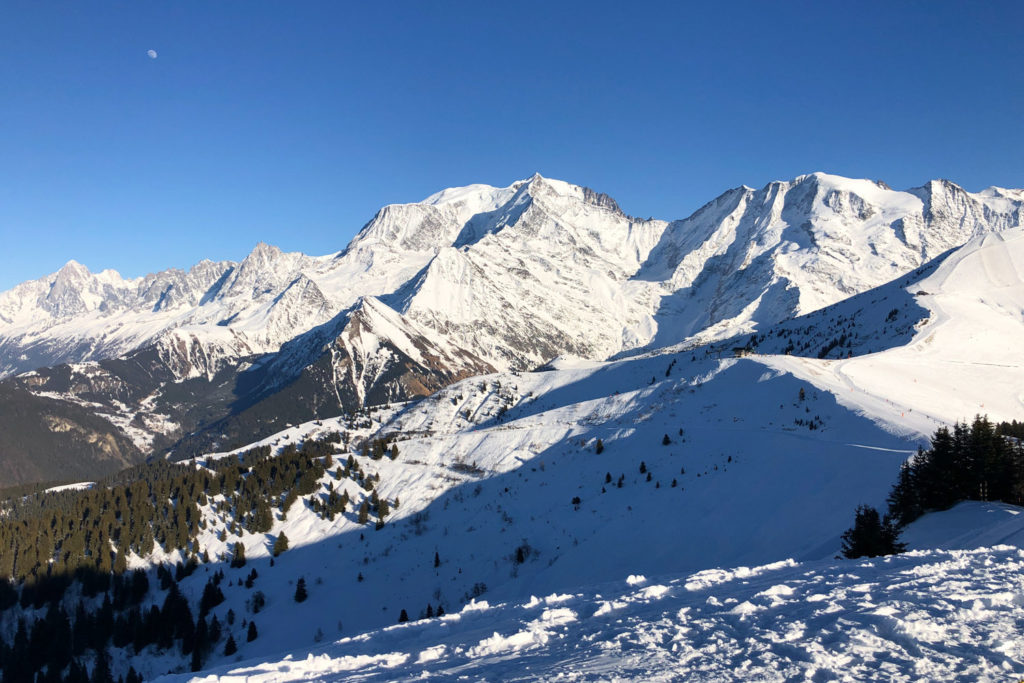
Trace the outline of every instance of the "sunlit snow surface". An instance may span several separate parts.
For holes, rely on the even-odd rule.
[[[919,304],[929,309],[930,319],[909,344],[877,353],[839,361],[784,357],[765,358],[767,363],[790,372],[834,394],[841,403],[889,423],[909,426],[930,434],[935,425],[972,419],[975,414],[987,414],[997,420],[1019,419],[1024,412],[1024,294],[1024,231],[1016,229],[977,238],[950,254],[932,274],[912,286]]]
[[[985,411],[996,420],[1022,417],[1024,311],[1024,231],[1013,230],[975,240],[914,280],[876,293],[886,308],[910,292],[924,317],[908,337],[872,337],[879,350],[841,361],[767,354],[738,359],[696,348],[601,363],[560,357],[538,373],[500,373],[459,382],[420,402],[393,407],[358,434],[400,432],[398,460],[360,461],[382,477],[378,493],[403,503],[380,532],[356,525],[350,515],[328,522],[297,506],[266,535],[242,538],[272,602],[257,619],[261,638],[240,645],[237,663],[214,653],[209,666],[238,680],[403,680],[428,675],[446,679],[685,680],[1011,680],[1024,674],[1021,508],[972,502],[920,519],[904,535],[914,553],[868,562],[837,561],[839,537],[860,502],[882,507],[899,466],[937,425]],[[404,607],[414,619],[427,603],[443,603],[452,616],[391,627]],[[213,556],[230,549],[215,536],[225,523],[210,512],[202,544]],[[266,568],[268,546],[277,532],[285,530],[294,547]],[[344,427],[326,420],[321,426],[301,425],[271,440],[298,442],[306,433]],[[299,606],[287,599],[299,574],[310,582],[311,599]],[[236,588],[218,610],[242,613],[248,593]],[[345,486],[355,502],[366,493],[327,474],[323,485]],[[527,540],[533,551],[525,563],[513,563],[515,546]],[[196,597],[205,579],[201,573],[182,587]],[[477,581],[489,588],[467,607],[468,594]],[[154,675],[181,664],[152,665]]]
[[[666,576],[588,587],[575,593],[496,604],[472,603],[457,614],[390,627],[265,662],[238,662],[201,675],[194,680],[268,682],[319,680],[397,681],[402,680],[626,680],[637,681],[700,680],[824,681],[1015,680],[1024,674],[1024,552],[1013,546],[973,549],[916,551],[886,559],[800,563],[784,561],[760,567],[705,571],[686,576]],[[193,680],[186,675],[160,678],[163,682]]]

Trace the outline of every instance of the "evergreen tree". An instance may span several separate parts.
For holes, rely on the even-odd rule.
[[[604,450],[604,445],[602,439],[598,438],[596,442],[595,449],[596,454],[601,454]]]
[[[440,561],[439,554],[436,550],[435,552],[434,563],[434,567],[437,568],[440,566]]]
[[[368,501],[364,498],[359,508],[357,521],[361,525],[366,524],[368,520],[369,510],[369,506]]]
[[[893,487],[887,500],[889,511],[897,525],[901,527],[905,526],[919,517],[923,514],[915,478],[915,471],[912,464],[905,462],[901,466],[897,482]],[[924,459],[923,451],[919,449],[918,453],[913,460],[915,463]]]
[[[241,541],[234,543],[233,555],[230,563],[230,567],[235,568],[240,568],[246,565],[245,551],[244,546]]]
[[[224,656],[229,656],[235,654],[237,651],[237,645],[232,635],[229,634],[228,640],[226,642],[225,647],[223,652]]]
[[[666,446],[671,444],[671,442],[670,438],[667,433],[663,436],[662,445]]]
[[[199,646],[193,648],[190,660],[190,671],[195,672],[202,670],[202,658]]]
[[[304,602],[307,599],[308,595],[304,578],[300,577],[297,582],[296,588],[294,596],[294,600],[298,603]]]
[[[287,550],[289,546],[289,541],[284,532],[281,532],[275,540],[272,550],[273,557],[278,557],[283,552]]]
[[[250,621],[248,626],[247,637],[247,642],[251,642],[255,640],[258,636],[257,628],[254,621]]]
[[[407,613],[405,609],[402,609],[400,615],[398,619],[398,623],[404,623],[409,621],[409,618]]]
[[[862,505],[857,508],[854,526],[842,534],[842,551],[844,556],[851,559],[865,556],[870,557],[898,553],[905,551],[905,545],[898,541],[899,532],[889,515],[881,519],[878,512],[875,508],[866,505]]]
[[[211,580],[205,586],[200,600],[199,611],[200,617],[204,617],[214,607],[224,602],[225,597],[221,589]]]
[[[90,679],[91,683],[113,683],[113,679],[109,663],[109,657],[105,649],[100,649],[97,653],[95,666]]]

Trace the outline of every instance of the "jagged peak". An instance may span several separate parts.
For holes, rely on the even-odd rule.
[[[929,181],[918,187],[912,188],[907,191],[915,193],[924,192],[933,194],[947,192],[961,192],[966,193],[966,190],[957,184],[947,179],[941,178],[937,178]]]
[[[283,254],[282,250],[261,240],[257,242],[254,248],[247,256],[245,260],[250,260],[265,261],[275,259]]]
[[[54,274],[58,277],[77,276],[87,276],[92,274],[87,267],[74,259],[70,259]]]

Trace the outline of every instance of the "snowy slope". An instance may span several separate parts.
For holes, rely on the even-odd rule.
[[[927,515],[905,532],[910,546],[921,554],[874,563],[831,564],[854,508],[861,503],[882,507],[899,466],[942,421],[929,412],[940,397],[946,413],[970,417],[971,392],[956,391],[954,373],[932,373],[928,391],[916,388],[923,378],[897,372],[903,354],[938,354],[959,349],[956,338],[973,330],[976,363],[992,361],[991,354],[1002,354],[1003,365],[992,371],[1011,379],[986,383],[986,401],[1013,412],[1024,364],[1020,352],[1002,345],[1000,326],[1018,320],[1022,294],[1010,280],[1024,231],[981,237],[887,286],[790,323],[795,338],[814,327],[841,326],[865,314],[873,332],[850,359],[832,360],[763,352],[731,359],[731,349],[711,345],[601,362],[561,357],[536,373],[499,373],[460,381],[417,403],[402,406],[363,433],[400,434],[398,460],[365,461],[365,468],[382,475],[378,493],[402,503],[381,531],[356,526],[351,515],[328,523],[293,509],[268,537],[246,537],[247,556],[266,557],[273,533],[284,530],[297,547],[261,573],[286,596],[297,575],[318,578],[314,595],[331,606],[330,614],[279,601],[260,625],[284,649],[299,653],[316,648],[317,628],[327,639],[393,624],[400,609],[414,617],[430,603],[452,613],[465,610],[473,597],[505,605],[484,617],[471,610],[449,620],[349,636],[306,665],[295,661],[255,666],[239,674],[342,678],[352,675],[399,679],[420,673],[504,677],[511,656],[517,665],[569,673],[583,660],[603,662],[592,676],[648,679],[704,675],[711,680],[748,660],[750,676],[826,675],[826,667],[847,666],[856,681],[874,674],[879,650],[892,665],[885,677],[942,677],[963,670],[972,679],[1019,670],[1024,644],[999,634],[1018,617],[1016,601],[984,598],[1017,592],[1014,570],[993,578],[988,567],[995,559],[1015,568],[1022,561],[1018,550],[984,550],[944,555],[932,548],[966,549],[1024,541],[1019,508],[968,502],[946,513]],[[700,577],[724,577],[731,588],[697,594],[686,586],[696,578],[665,580],[676,603],[648,614],[651,598],[640,589],[596,587],[638,573],[663,577],[704,570]],[[651,639],[653,649],[634,659],[623,649],[625,633],[663,633],[659,623],[687,607],[701,625],[673,640]],[[573,620],[550,623],[523,605],[531,595],[570,594]],[[874,363],[890,372],[884,387],[857,384],[834,369]],[[939,657],[939,634],[987,621],[968,633],[970,645],[959,654]],[[752,588],[749,570],[710,570],[793,560],[761,571],[786,573],[786,578]],[[815,655],[798,659],[793,649],[765,643],[808,642]],[[223,554],[229,546],[216,540],[216,524],[202,543]],[[768,351],[789,341],[771,334],[757,349]],[[279,627],[297,620],[314,634]],[[465,632],[459,631],[467,614],[476,620]],[[242,660],[258,653],[243,645]],[[367,494],[349,486],[356,502]]]
[[[288,653],[268,654],[200,674],[162,677],[159,681],[327,681],[496,680],[763,681],[818,680],[895,681],[944,680],[1015,681],[1024,675],[1024,641],[1018,625],[1024,617],[1024,550],[999,546],[971,551],[920,551],[878,560],[795,563],[790,560],[757,567],[709,570],[690,575],[630,576],[613,583],[497,603],[473,602],[455,614],[385,628]]]
[[[911,424],[926,434],[937,425],[967,420],[978,414],[987,414],[997,420],[1018,419],[1024,410],[1024,355],[1018,342],[1024,335],[1024,231],[1017,229],[976,238],[941,261],[931,274],[904,284],[907,295],[912,293],[917,306],[927,309],[926,324],[920,325],[910,342],[884,351],[836,361],[789,357],[770,359],[772,366],[790,371],[835,394],[844,405],[876,415],[892,423]]]
[[[324,499],[330,486],[352,499],[347,513],[326,521],[301,500],[265,534],[230,533],[231,515],[208,504],[198,546],[216,560],[242,541],[250,564],[227,572],[226,602],[214,610],[222,624],[233,609],[239,664],[214,652],[208,664],[226,675],[268,680],[407,679],[425,672],[445,677],[505,678],[515,669],[525,678],[577,673],[582,678],[726,680],[737,670],[769,680],[806,676],[896,680],[961,676],[974,680],[1020,673],[1024,646],[1017,633],[1020,551],[990,546],[1024,541],[1024,516],[1008,505],[968,504],[918,520],[905,537],[917,553],[878,562],[835,562],[842,534],[859,503],[882,507],[900,465],[941,421],[931,413],[932,391],[941,391],[946,412],[972,411],[972,393],[955,390],[955,373],[932,373],[933,388],[920,391],[901,354],[941,357],[958,349],[957,338],[972,333],[976,374],[999,353],[1006,381],[987,383],[986,402],[1013,408],[1024,358],[998,336],[1013,333],[1024,295],[1012,280],[1024,230],[980,237],[888,285],[782,325],[789,337],[768,331],[752,355],[734,359],[730,344],[680,348],[604,362],[562,356],[534,372],[500,372],[458,381],[424,399],[375,412],[296,426],[263,442],[279,448],[331,430],[350,436],[334,460],[353,458],[367,474],[381,476],[374,490],[394,507],[383,528],[357,524],[355,509],[370,493],[355,481],[328,470],[314,496]],[[857,336],[853,358],[834,360],[784,354],[782,344],[832,335],[832,328]],[[399,458],[375,460],[359,454],[362,439],[396,434]],[[860,363],[889,369],[884,387],[857,383],[861,376],[834,372]],[[237,584],[254,567],[268,602],[257,615],[246,606],[253,593]],[[184,669],[182,660],[169,656],[131,663],[149,675]],[[429,604],[454,616],[394,628],[402,609],[415,619]],[[182,581],[182,590],[195,599],[218,564]],[[270,566],[269,547],[282,531],[292,546]],[[298,577],[305,578],[311,599],[300,604],[290,600]],[[245,644],[242,617],[259,623],[260,639]],[[664,578],[630,586],[621,582],[632,573]],[[131,559],[138,565],[175,556]],[[961,645],[951,652],[947,644],[954,632]]]
[[[259,623],[260,639],[248,645],[239,623],[234,627],[242,658],[266,651],[266,644],[296,650],[315,645],[315,641],[393,624],[403,608],[415,617],[428,603],[454,613],[474,598],[507,601],[619,580],[630,573],[673,574],[718,566],[755,565],[788,557],[811,560],[833,557],[857,503],[881,504],[900,464],[918,444],[918,434],[893,435],[792,376],[771,371],[755,360],[691,359],[689,352],[605,363],[561,361],[545,372],[495,374],[458,382],[427,399],[375,415],[373,424],[361,427],[344,418],[296,427],[265,442],[280,448],[323,430],[345,430],[352,436],[351,450],[335,456],[335,461],[352,456],[367,473],[381,475],[375,491],[396,506],[383,529],[357,525],[354,510],[369,494],[353,481],[325,473],[318,496],[325,496],[329,484],[352,499],[348,513],[327,522],[302,503],[293,506],[268,534],[221,535],[232,519],[209,507],[199,545],[214,558],[226,556],[236,539],[244,543],[249,564],[241,570],[227,570],[227,601],[214,611],[224,624],[228,608]],[[399,432],[399,458],[375,461],[358,454],[362,436]],[[254,567],[260,574],[256,586],[269,597],[266,608],[255,616],[244,606],[253,593],[233,584]],[[273,538],[284,531],[293,546],[269,566],[269,551]],[[181,583],[183,592],[197,598],[208,575],[202,570]],[[300,605],[289,599],[298,576],[305,577],[312,599]],[[175,666],[173,658],[149,663],[148,673],[161,673]],[[216,652],[210,665],[224,661]]]

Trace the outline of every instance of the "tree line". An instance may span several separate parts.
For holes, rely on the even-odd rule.
[[[875,556],[901,552],[906,548],[898,539],[900,530],[927,512],[945,510],[964,500],[1000,501],[1017,505],[1024,505],[1024,423],[1015,421],[993,424],[987,417],[977,416],[971,424],[957,423],[951,428],[941,427],[934,432],[929,450],[921,449],[903,465],[887,499],[887,512],[883,515],[870,506],[862,505],[856,511],[854,526],[843,533],[843,554],[847,557]]]
[[[282,520],[299,498],[324,519],[347,512],[349,492],[336,493],[335,484],[348,477],[367,492],[358,514],[352,510],[353,520],[366,524],[371,510],[381,526],[394,503],[378,496],[379,474],[368,474],[353,455],[336,465],[333,457],[341,435],[333,434],[319,440],[307,439],[300,448],[289,444],[275,457],[268,445],[206,463],[206,467],[160,461],[128,469],[87,490],[23,494],[0,503],[0,613],[13,628],[0,635],[0,672],[4,681],[116,681],[110,671],[107,648],[129,648],[134,655],[149,647],[157,652],[178,651],[197,670],[214,649],[228,656],[238,649],[230,628],[235,616],[230,612],[226,627],[209,611],[225,599],[219,586],[224,571],[215,571],[197,605],[191,606],[176,585],[202,564],[221,560],[233,567],[245,566],[244,546],[238,541],[231,557],[211,558],[197,536],[212,523],[221,542],[245,530],[257,534],[270,532],[276,516]],[[129,556],[147,557],[158,547],[166,553],[180,550],[181,561],[147,571],[127,569]],[[384,453],[397,458],[397,448],[386,442],[366,444],[371,458]],[[288,538],[282,533],[277,535],[271,553],[275,557],[288,550]],[[266,598],[258,589],[246,604],[255,615]],[[240,636],[251,642],[259,633],[251,619]],[[212,522],[201,513],[204,507],[218,513],[223,522]],[[243,584],[251,590],[257,576],[254,568]],[[131,669],[122,679],[130,683],[141,678]],[[333,478],[324,486],[320,481],[333,467]]]

